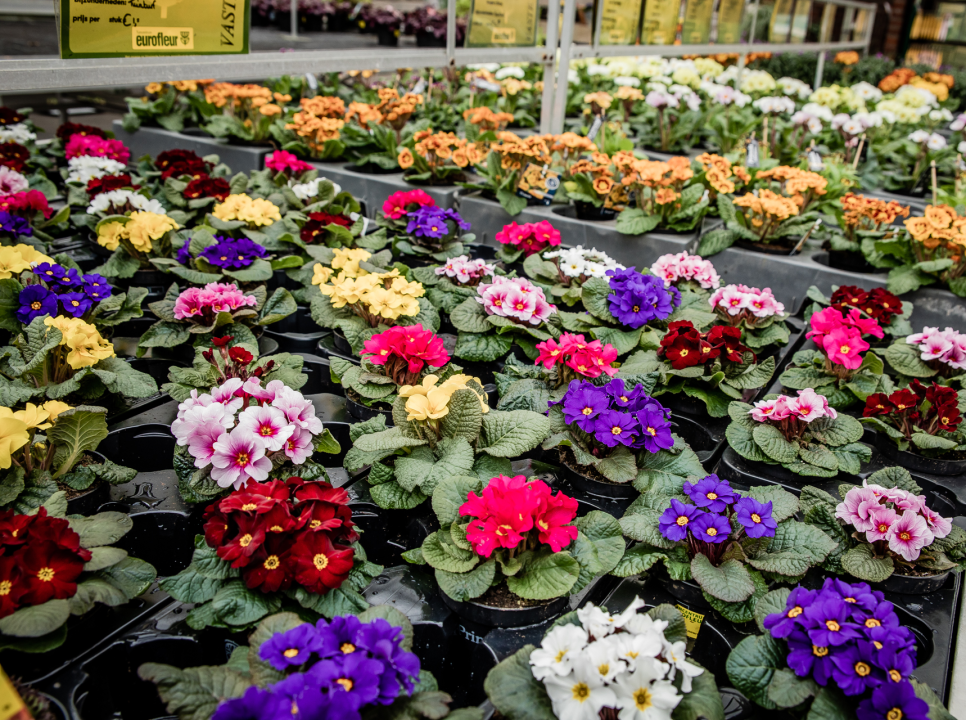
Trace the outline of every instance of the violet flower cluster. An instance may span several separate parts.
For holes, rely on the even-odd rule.
[[[27,219],[11,213],[5,210],[0,210],[0,234],[9,235],[12,240],[25,236],[32,236],[32,227]]]
[[[38,317],[46,315],[53,317],[61,313],[76,318],[83,317],[97,303],[111,296],[112,288],[104,276],[97,274],[89,274],[81,275],[75,268],[66,268],[58,264],[44,262],[34,266],[31,270],[37,282],[25,286],[18,295],[18,308],[15,313],[20,322],[28,324]]]
[[[256,259],[266,257],[268,253],[265,247],[245,237],[237,239],[229,237],[216,236],[217,243],[202,250],[198,255],[212,266],[224,269],[239,269],[249,267]],[[183,265],[189,265],[191,258],[189,244],[187,243],[177,251],[176,259]]]
[[[898,718],[902,720],[927,720],[928,704],[917,697],[909,679],[916,667],[915,638],[909,628],[901,625],[892,603],[885,600],[882,592],[874,591],[865,583],[850,584],[834,578],[827,578],[820,590],[808,590],[798,585],[787,598],[785,612],[768,615],[763,624],[773,637],[786,640],[788,647],[787,665],[799,677],[810,677],[821,686],[834,685],[848,697],[861,698],[857,710],[857,720],[879,720]]]
[[[390,706],[399,696],[412,694],[420,672],[419,658],[413,653],[402,649],[403,631],[380,617],[365,623],[354,615],[336,616],[329,624],[322,618],[314,625],[305,623],[271,637],[259,647],[260,658],[287,676],[266,688],[250,687],[242,697],[223,702],[212,715],[212,720],[289,720],[296,718],[319,720],[359,720],[361,710],[372,705]]]
[[[220,487],[240,489],[250,481],[261,482],[267,480],[276,460],[287,461],[297,465],[303,464],[313,453],[313,438],[324,430],[322,421],[316,417],[312,402],[279,380],[273,380],[263,387],[258,376],[245,379],[231,378],[210,392],[199,395],[196,389],[179,405],[177,418],[172,424],[172,432],[179,446],[187,447],[197,469],[211,466],[210,475]]]
[[[610,287],[613,292],[608,295],[609,310],[622,324],[633,329],[639,328],[652,321],[666,319],[681,302],[681,295],[673,285],[666,288],[662,279],[653,275],[644,275],[635,271],[634,267],[624,269],[607,271]]]
[[[575,380],[570,383],[567,391],[560,401],[550,402],[550,406],[562,404],[564,417],[568,424],[577,428],[598,444],[611,449],[620,445],[636,449],[643,447],[649,452],[656,453],[663,449],[670,449],[674,444],[671,430],[670,411],[646,393],[641,385],[626,387],[623,379],[616,378],[601,387],[584,380]]]
[[[731,537],[733,529],[732,520],[736,520],[740,528],[733,539],[738,540],[742,533],[751,538],[774,537],[778,522],[772,516],[773,502],[762,503],[751,497],[743,497],[731,487],[728,481],[712,474],[696,483],[684,482],[683,490],[693,504],[687,504],[672,498],[671,506],[664,511],[659,520],[659,530],[664,537],[673,541],[687,541],[689,534],[694,540],[713,545],[724,543]]]
[[[464,221],[456,211],[451,209],[444,209],[434,205],[432,206],[421,206],[406,215],[409,221],[405,232],[418,238],[438,240],[448,236],[457,236],[460,229],[469,230],[471,226],[469,222]]]

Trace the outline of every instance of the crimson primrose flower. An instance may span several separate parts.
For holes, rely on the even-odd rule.
[[[327,534],[320,532],[303,533],[290,551],[294,554],[295,580],[311,593],[322,594],[339,587],[346,579],[353,566],[354,551],[350,548],[339,546],[332,543]]]

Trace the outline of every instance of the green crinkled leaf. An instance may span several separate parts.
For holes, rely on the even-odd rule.
[[[657,562],[668,557],[664,551],[656,549],[649,545],[642,543],[635,545],[624,553],[622,557],[611,573],[619,577],[629,577],[639,575],[647,571]]]
[[[468,388],[462,388],[453,393],[448,403],[449,411],[441,420],[440,427],[443,436],[449,438],[461,437],[470,443],[475,443],[480,434],[484,419],[480,397],[475,390]]]
[[[625,546],[621,526],[614,517],[604,512],[595,510],[578,519],[575,523],[578,529],[582,533],[596,546],[601,567],[599,573],[604,574],[609,572],[615,567],[623,555]]]
[[[467,475],[456,475],[445,479],[437,485],[432,497],[432,505],[442,528],[460,519],[458,508],[467,501],[467,497],[470,492],[479,493],[485,485],[479,478]]]
[[[894,571],[894,564],[892,558],[888,556],[879,558],[874,557],[874,548],[868,543],[862,543],[842,553],[841,564],[844,570],[855,577],[868,582],[882,582],[892,575]]]
[[[10,636],[32,638],[39,638],[50,633],[65,623],[70,615],[70,606],[68,600],[62,599],[51,599],[43,604],[23,607],[11,614],[0,619],[0,633]]]
[[[229,625],[247,625],[278,609],[280,601],[274,600],[269,596],[249,589],[242,580],[231,580],[221,586],[211,601],[213,611],[218,620]]]
[[[171,666],[154,663],[144,663],[138,670],[138,674],[142,679],[156,684],[160,695],[169,712],[183,720],[206,720],[211,717],[219,704],[225,700],[241,697],[252,683],[238,673],[225,667],[200,666],[182,670]]]
[[[746,567],[736,560],[727,560],[715,567],[705,555],[699,554],[692,559],[691,568],[691,574],[695,581],[710,595],[726,602],[733,603],[742,602],[750,597],[756,589]]]
[[[816,440],[832,447],[836,447],[860,441],[864,433],[863,425],[855,418],[840,412],[835,420],[831,420],[826,417],[817,420],[810,424],[809,431]]]
[[[785,614],[786,601],[791,592],[791,588],[783,587],[770,591],[757,601],[754,613],[757,626],[761,632],[765,632],[764,624],[764,619],[769,615],[777,613]]]
[[[772,502],[772,516],[777,522],[781,522],[791,517],[799,511],[799,501],[797,497],[777,485],[754,486],[745,494],[763,503]]]
[[[799,451],[797,446],[785,439],[780,430],[772,425],[764,424],[758,424],[752,432],[752,436],[757,446],[772,460],[779,463],[794,463],[798,457]]]
[[[460,549],[451,544],[447,531],[439,531],[430,535],[424,540],[421,548],[423,558],[432,568],[452,573],[466,573],[479,564],[481,558],[473,552]],[[448,553],[446,547],[447,543],[451,549]]]
[[[805,574],[810,566],[810,558],[796,551],[785,551],[776,553],[765,553],[748,561],[751,566],[761,571],[788,577],[797,577]]]
[[[514,458],[538,446],[550,434],[550,421],[544,416],[530,411],[519,410],[510,412],[492,411],[483,416],[479,450],[495,457]]]
[[[129,515],[119,512],[111,511],[102,513],[86,518],[73,518],[69,520],[71,529],[79,534],[81,547],[90,548],[114,544],[122,537],[133,528],[133,522]]]
[[[491,559],[466,572],[458,573],[435,569],[435,576],[441,590],[453,599],[462,602],[478,597],[486,592],[490,587],[495,577],[497,564],[495,559]]]
[[[385,509],[392,509],[403,510],[415,508],[428,498],[419,490],[407,491],[400,486],[398,482],[391,481],[370,487],[370,494],[378,506]]]
[[[553,553],[549,546],[543,546],[527,557],[524,567],[518,574],[507,578],[507,583],[511,592],[525,599],[532,600],[546,600],[566,595],[577,581],[580,570],[579,562],[566,551]]]
[[[810,697],[814,696],[820,688],[815,681],[810,678],[801,678],[788,669],[780,669],[775,671],[767,690],[769,699],[780,708],[789,708],[798,706]]]
[[[56,469],[53,475],[54,479],[71,470],[85,452],[95,450],[99,444],[108,434],[105,409],[100,407],[80,406],[60,413],[53,425],[46,432],[49,439],[56,447],[54,462]]]
[[[938,370],[931,367],[920,358],[920,352],[917,347],[906,343],[904,339],[900,339],[888,347],[884,354],[886,362],[896,371],[907,376],[917,378],[924,378],[936,376]]]
[[[490,333],[468,333],[460,331],[458,336],[454,354],[458,358],[473,362],[493,362],[505,356],[510,352],[513,341],[511,335]]]
[[[810,443],[803,447],[799,448],[799,457],[805,462],[830,471],[839,471],[838,460],[831,450],[823,446]]]
[[[820,689],[811,704],[806,720],[840,720],[854,716],[852,705],[839,689],[832,684]]]
[[[181,602],[190,603],[202,603],[212,599],[222,584],[222,580],[200,574],[193,565],[190,565],[176,575],[162,579],[159,584],[162,590]]]
[[[813,564],[821,563],[837,545],[835,541],[815,526],[793,520],[787,520],[780,523],[768,548],[770,553],[780,553],[785,551],[796,552],[810,556]]]
[[[530,656],[535,649],[534,645],[526,645],[515,653],[501,662],[489,672],[484,682],[484,688],[489,699],[494,706],[503,716],[517,720],[556,720],[550,699],[542,682],[534,678],[529,661]]]
[[[730,653],[726,662],[726,671],[733,686],[758,705],[766,709],[775,709],[776,705],[768,696],[768,688],[776,671],[784,665],[786,652],[780,643],[767,635],[745,637]]]
[[[473,296],[462,301],[450,314],[450,322],[460,331],[464,333],[479,334],[489,332],[492,328],[487,315],[483,307]]]

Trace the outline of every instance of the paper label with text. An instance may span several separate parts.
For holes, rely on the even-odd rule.
[[[599,45],[609,45],[635,44],[638,38],[642,7],[641,0],[603,0],[599,5],[601,16]]]
[[[532,46],[536,44],[539,10],[537,0],[473,0],[466,37],[466,47],[515,46]]]
[[[75,58],[194,54],[240,54],[248,52],[249,17],[249,0],[58,0],[57,13],[60,30],[61,58]]]
[[[681,612],[685,622],[686,628],[686,633],[689,638],[696,639],[700,630],[701,625],[705,616],[690,610],[679,604],[674,606]]]

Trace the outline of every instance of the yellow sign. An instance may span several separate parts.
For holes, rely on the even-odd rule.
[[[696,639],[698,635],[701,625],[705,616],[690,610],[679,604],[675,607],[681,612],[685,622],[687,636],[692,639]]]
[[[531,46],[536,44],[536,34],[539,15],[537,0],[474,0],[469,19],[466,44],[470,47],[509,46]]]
[[[806,37],[809,19],[811,12],[811,0],[797,0],[792,21],[792,32],[790,40],[791,43],[803,43]]]
[[[0,720],[20,720],[31,717],[23,701],[1,666],[0,669]]]
[[[707,44],[710,39],[711,23],[714,0],[688,0],[685,9],[685,13],[682,28],[682,44]]]
[[[642,0],[602,0],[599,6],[601,14],[599,45],[613,45],[636,44],[638,36],[638,30],[641,18]]]
[[[61,57],[68,58],[195,54],[239,54],[248,52],[249,16],[249,0],[60,0],[57,6],[60,29]]]
[[[792,6],[795,0],[776,0],[772,13],[769,26],[769,42],[774,43],[787,43],[789,38],[791,22],[791,18]]]
[[[721,44],[738,44],[741,39],[741,24],[744,6],[744,0],[721,0],[718,7],[716,43]]]
[[[673,45],[677,32],[677,27],[680,11],[681,0],[647,0],[645,7],[642,36],[642,44],[653,45]]]

